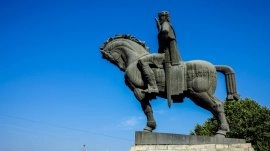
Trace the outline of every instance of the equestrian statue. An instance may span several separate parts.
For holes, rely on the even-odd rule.
[[[114,37],[110,38],[100,47],[103,58],[106,59],[121,69],[125,74],[125,84],[133,91],[135,96],[140,103],[143,111],[147,118],[147,122],[144,131],[151,132],[156,128],[156,122],[153,115],[153,111],[150,102],[154,98],[159,97],[167,99],[169,108],[172,103],[181,103],[185,97],[189,98],[191,100],[197,105],[211,112],[218,122],[218,129],[215,135],[224,137],[229,130],[229,128],[224,111],[223,103],[215,97],[214,93],[215,93],[217,82],[217,72],[222,72],[225,76],[227,96],[226,100],[239,100],[239,95],[237,94],[236,87],[235,74],[233,69],[229,66],[225,65],[214,65],[207,61],[202,60],[182,61],[181,57],[177,48],[175,32],[170,21],[169,12],[163,11],[158,14],[158,19],[156,19],[158,31],[158,40],[159,46],[158,53],[149,54],[149,49],[144,42],[130,35],[117,35]]]

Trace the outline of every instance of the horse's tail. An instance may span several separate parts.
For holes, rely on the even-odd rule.
[[[237,94],[236,87],[235,73],[233,69],[229,66],[225,65],[215,65],[216,71],[219,72],[223,73],[223,74],[225,77],[226,84],[227,96],[226,100],[239,100],[240,98],[241,97]]]

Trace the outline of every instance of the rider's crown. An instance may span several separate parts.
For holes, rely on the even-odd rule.
[[[168,17],[169,16],[169,12],[167,11],[162,11],[158,13],[158,15],[159,17],[164,16]]]

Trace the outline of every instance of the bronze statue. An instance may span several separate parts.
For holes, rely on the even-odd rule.
[[[106,41],[100,48],[103,57],[120,68],[121,70],[125,72],[125,84],[133,91],[135,96],[140,103],[147,119],[147,123],[144,131],[152,132],[156,127],[156,123],[154,118],[152,109],[150,104],[150,100],[155,99],[157,96],[168,99],[167,79],[166,76],[170,77],[170,91],[169,95],[174,103],[182,102],[185,97],[189,98],[197,105],[209,111],[217,118],[219,125],[218,131],[215,133],[224,137],[229,130],[229,126],[226,119],[222,102],[217,99],[214,95],[216,88],[217,76],[217,72],[221,72],[225,75],[227,95],[227,100],[238,100],[239,97],[236,91],[235,76],[233,69],[231,67],[224,65],[213,65],[207,61],[199,60],[195,60],[186,62],[182,62],[179,55],[175,60],[170,57],[169,72],[169,76],[166,70],[166,50],[171,48],[159,46],[163,49],[161,53],[150,54],[145,44],[145,43],[130,35],[118,35]],[[172,64],[177,59],[179,63]],[[154,86],[153,91],[148,88],[153,86]],[[147,72],[152,72],[148,75],[144,74]],[[170,40],[175,41],[175,37]],[[151,79],[155,82],[151,84]],[[178,55],[178,50],[176,49],[172,51],[177,51]]]
[[[158,15],[158,20],[156,17],[156,21],[158,32],[158,42],[159,46],[158,53],[165,55],[165,57],[158,55],[150,55],[139,59],[139,64],[142,70],[143,76],[145,77],[146,81],[148,84],[147,90],[145,90],[145,92],[150,93],[158,93],[158,88],[156,84],[156,82],[153,71],[150,67],[150,64],[153,64],[153,61],[156,60],[156,57],[161,57],[165,59],[164,61],[165,79],[166,77],[165,83],[166,81],[166,92],[168,101],[168,105],[170,108],[172,102],[171,97],[172,94],[171,89],[171,76],[170,71],[171,66],[175,66],[179,65],[181,60],[181,56],[179,54],[176,41],[176,35],[174,30],[170,21],[169,12],[167,11],[161,11]]]
[[[170,65],[179,65],[181,60],[181,56],[179,54],[176,41],[176,35],[173,27],[170,21],[169,11],[163,11],[158,14],[158,19],[156,19],[157,26],[158,30],[158,41],[159,47],[158,52],[161,53],[165,53],[166,56],[168,56],[168,58],[165,57],[165,63],[170,63]],[[166,60],[167,59],[169,60]]]

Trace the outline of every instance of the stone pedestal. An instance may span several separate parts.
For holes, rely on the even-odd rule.
[[[201,136],[185,135],[177,134],[159,133],[137,132],[135,134],[135,145],[131,147],[131,151],[254,151],[250,143],[246,143],[244,139],[225,138],[221,137],[213,137]]]

